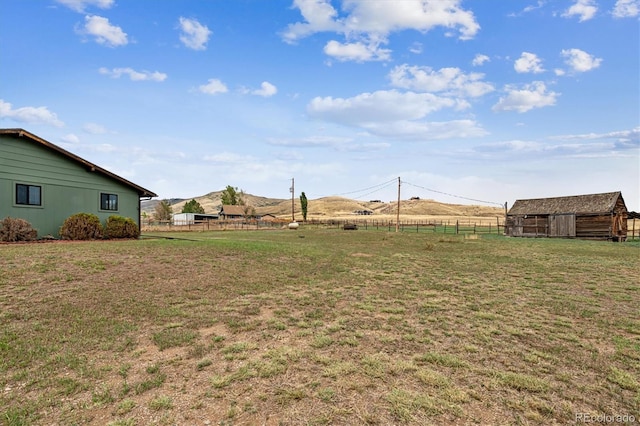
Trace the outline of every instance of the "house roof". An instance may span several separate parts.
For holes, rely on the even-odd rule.
[[[616,192],[561,197],[535,199],[517,200],[508,212],[509,215],[563,214],[578,213],[583,213],[600,214],[613,212],[619,197],[621,197],[621,192]]]
[[[74,154],[23,129],[17,128],[0,129],[0,135],[7,135],[19,138],[23,138],[27,141],[38,144],[50,150],[61,154],[74,162],[79,164],[89,171],[101,174],[107,177],[117,181],[137,191],[140,197],[157,197],[157,194],[133,183],[115,174],[92,163]]]
[[[244,216],[245,214],[244,206],[238,205],[223,205],[220,211],[221,216],[222,215],[233,216]]]

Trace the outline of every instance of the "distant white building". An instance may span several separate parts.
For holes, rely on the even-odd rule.
[[[212,220],[219,220],[219,214],[210,214],[188,213],[179,213],[173,215],[173,225],[191,225],[197,222]]]

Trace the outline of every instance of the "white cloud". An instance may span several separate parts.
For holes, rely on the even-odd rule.
[[[472,120],[455,120],[443,122],[411,121],[402,120],[391,123],[370,123],[364,127],[367,131],[378,136],[391,139],[401,139],[420,142],[427,142],[436,140],[453,139],[476,137],[481,137],[489,134],[478,123]]]
[[[330,148],[340,152],[377,152],[389,148],[390,144],[386,142],[371,142],[357,143],[353,138],[333,136],[318,135],[320,136],[312,136],[296,138],[269,138],[267,141],[270,145],[282,147],[309,148]],[[286,155],[290,156],[294,153],[289,153]]]
[[[514,69],[519,73],[541,73],[545,71],[541,64],[542,61],[535,54],[528,52],[522,52],[521,57],[515,61],[514,65]]]
[[[409,48],[410,53],[419,54],[423,52],[423,47],[422,43],[416,42],[414,42]]]
[[[220,93],[224,93],[228,92],[228,88],[223,82],[218,79],[209,79],[207,84],[199,86],[199,91],[206,94],[214,95]]]
[[[93,6],[97,7],[101,9],[109,9],[115,4],[115,0],[55,0],[59,3],[77,12],[83,13],[88,6]]]
[[[253,161],[257,160],[253,157],[229,152],[222,152],[214,154],[203,156],[204,161],[219,163],[230,164],[230,165],[241,164],[249,160]]]
[[[85,26],[77,31],[80,33],[95,37],[97,43],[112,47],[122,46],[128,44],[127,34],[118,26],[111,25],[108,19],[106,18],[94,15],[85,16]]]
[[[328,0],[294,0],[293,7],[298,8],[306,22],[300,23],[289,24],[288,29],[282,35],[284,40],[290,43],[315,33],[327,31],[339,32],[341,28],[341,24],[335,20],[338,14]]]
[[[392,32],[410,29],[425,32],[439,26],[451,29],[456,28],[460,31],[460,39],[470,39],[474,37],[480,27],[471,11],[460,8],[461,0],[405,0],[401,2],[373,2],[369,0],[344,0],[343,9],[351,12],[344,21],[347,32],[358,31],[370,33],[388,34]]]
[[[594,0],[577,0],[572,6],[568,8],[562,16],[567,17],[579,16],[579,21],[581,22],[586,21],[592,19],[595,15],[597,11],[597,7]]]
[[[290,24],[282,35],[284,41],[291,43],[318,32],[332,32],[346,36],[344,42],[332,41],[325,46],[325,52],[343,60],[387,60],[391,54],[389,50],[379,48],[380,44],[386,44],[389,33],[407,30],[426,32],[437,27],[442,27],[448,30],[456,29],[459,33],[459,38],[464,40],[473,38],[480,28],[472,12],[460,8],[461,0],[404,0],[400,2],[361,0],[343,0],[342,5],[343,16],[334,8],[329,0],[294,0],[294,8],[299,9],[304,21]]]
[[[640,13],[640,0],[617,0],[613,10],[612,15],[616,18],[637,17]]]
[[[348,43],[344,44],[334,40],[330,40],[324,47],[324,53],[340,61],[348,61],[350,60],[358,62],[373,61],[386,61],[390,59],[390,50],[380,48],[378,43],[370,43],[366,44],[362,42]]]
[[[517,17],[522,16],[527,13],[530,13],[538,9],[542,8],[545,4],[546,0],[538,0],[538,2],[534,5],[529,5],[523,8],[521,12],[517,12],[509,13],[508,16],[511,17]]]
[[[81,141],[80,140],[77,135],[73,134],[68,134],[60,138],[64,142],[72,144],[77,144]]]
[[[333,147],[347,144],[353,142],[352,138],[333,136],[327,136],[324,135],[320,136],[312,136],[297,138],[270,138],[266,141],[271,145],[277,146],[298,147]]]
[[[526,85],[521,89],[510,85],[506,86],[507,96],[500,98],[497,104],[491,108],[495,111],[515,111],[523,113],[535,108],[539,108],[554,105],[559,94],[555,92],[548,91],[544,83],[537,81]]]
[[[474,73],[466,74],[458,68],[443,68],[437,71],[427,67],[411,66],[404,64],[393,68],[389,73],[389,77],[393,86],[417,91],[434,93],[441,92],[449,95],[477,97],[493,91],[494,87],[490,84],[482,81],[484,74],[478,73]]]
[[[602,61],[602,58],[597,58],[579,49],[574,49],[561,50],[561,54],[565,59],[565,63],[571,67],[574,72],[586,72],[594,69],[599,67]]]
[[[589,141],[593,140],[610,141],[613,147],[620,150],[625,149],[636,149],[640,148],[640,126],[633,129],[622,131],[614,131],[606,133],[600,133],[598,134],[594,133],[571,135],[564,135],[552,137],[551,139],[564,140],[585,140]]]
[[[540,142],[534,141],[512,140],[508,141],[491,142],[485,144],[481,144],[473,148],[474,152],[485,153],[517,153],[526,154],[543,151],[542,150],[544,146]]]
[[[167,74],[158,72],[158,71],[153,72],[145,71],[136,71],[131,68],[115,68],[111,70],[103,67],[99,69],[100,74],[108,75],[114,78],[119,78],[123,75],[128,75],[131,81],[145,81],[147,80],[161,82],[167,78]]]
[[[475,66],[482,66],[485,62],[489,62],[490,60],[489,56],[482,54],[476,54],[476,55],[472,61],[472,65]]]
[[[261,88],[253,91],[251,93],[258,96],[266,97],[270,97],[276,94],[277,92],[277,87],[274,85],[266,81],[265,81],[261,83]]]
[[[569,158],[610,158],[625,155],[625,151],[634,151],[640,149],[640,128],[626,131],[617,131],[601,134],[594,134],[562,135],[549,137],[549,142],[515,140],[482,144],[475,147],[474,151],[481,155],[486,154],[501,156],[528,158],[534,153],[539,159],[541,156]]]
[[[103,134],[107,133],[107,129],[103,126],[99,124],[95,123],[87,123],[83,126],[83,130],[87,133],[96,135],[99,134]]]
[[[371,93],[364,93],[351,98],[316,97],[307,105],[307,110],[311,116],[348,125],[361,125],[379,122],[383,123],[401,120],[414,120],[423,118],[427,115],[443,108],[456,106],[456,102],[452,99],[441,97],[428,93],[399,92],[395,90],[389,91],[379,91]]]
[[[209,38],[212,33],[207,26],[200,24],[197,20],[180,17],[179,22],[180,29],[182,32],[179,37],[183,44],[187,47],[194,50],[205,50]]]
[[[545,2],[541,0],[540,0],[535,4],[537,5],[531,5],[524,8],[523,11],[524,13],[528,13],[541,8],[544,6]]]
[[[64,123],[59,119],[55,113],[49,111],[47,107],[23,107],[15,109],[13,108],[12,104],[0,99],[0,118],[7,118],[14,121],[31,124],[43,124],[52,125],[58,127],[63,127]]]
[[[392,139],[400,139],[418,141],[424,141],[457,137],[481,136],[487,133],[472,120],[457,120],[446,122],[427,122],[422,120],[428,115],[444,108],[458,108],[461,102],[429,93],[399,92],[395,90],[370,93],[364,93],[351,98],[316,97],[307,106],[307,111],[312,118],[320,119],[338,124],[360,128],[370,134]]]

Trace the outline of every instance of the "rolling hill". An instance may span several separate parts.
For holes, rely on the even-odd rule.
[[[322,198],[308,200],[308,218],[326,218],[351,216],[357,211],[370,210],[374,216],[392,216],[397,214],[397,202],[366,201],[356,200],[340,197],[324,197]],[[497,207],[491,207],[475,205],[447,204],[428,199],[412,199],[410,200],[401,200],[401,208],[400,212],[402,216],[436,216],[459,217],[499,217],[504,216],[504,209]],[[245,202],[255,208],[257,215],[271,214],[278,217],[286,218],[291,217],[292,207],[291,199],[279,199],[262,197],[244,193]],[[220,210],[222,190],[194,198],[204,209],[206,214],[216,214]],[[153,215],[156,204],[161,200],[142,201],[142,211],[149,215]],[[168,199],[175,213],[180,213],[185,203],[191,200],[191,199]],[[294,199],[295,217],[301,217],[301,210],[299,197]]]

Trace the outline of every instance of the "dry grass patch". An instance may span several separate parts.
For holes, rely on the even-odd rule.
[[[168,240],[6,245],[0,254],[0,417],[6,425],[54,424],[371,424],[548,424],[573,422],[578,412],[634,414],[640,413],[640,295],[636,282],[640,262],[637,245],[563,240],[523,240],[488,236],[475,240],[443,235],[309,229],[295,231],[202,233],[188,238],[201,241]]]

